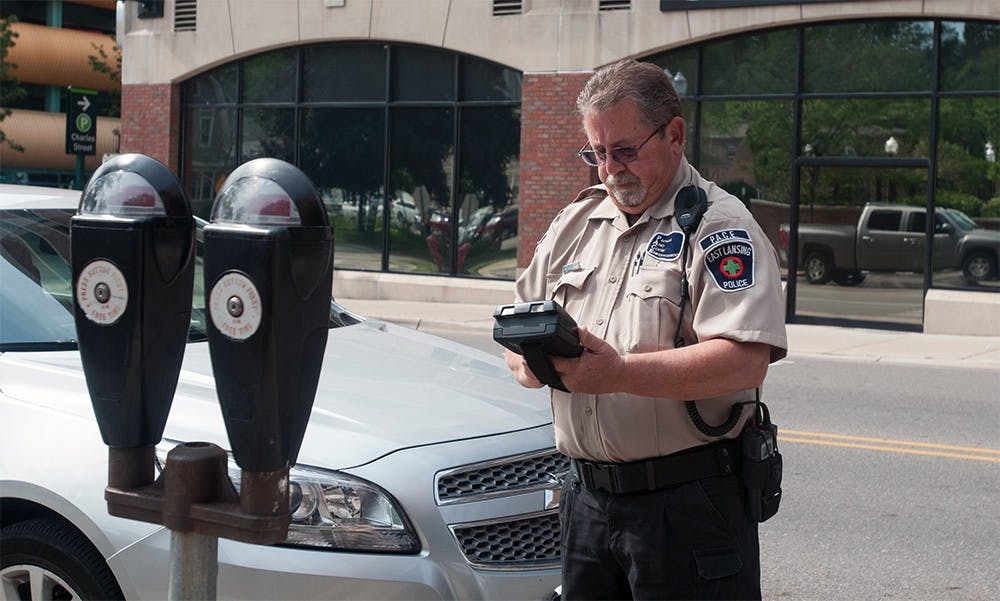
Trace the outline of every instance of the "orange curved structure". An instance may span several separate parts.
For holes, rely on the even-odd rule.
[[[19,22],[11,25],[11,30],[19,35],[9,50],[8,61],[16,66],[9,74],[22,82],[63,87],[69,86],[104,91],[120,89],[120,82],[94,70],[88,60],[88,56],[100,57],[96,47],[103,48],[109,62],[115,62],[119,53],[111,36],[96,32],[55,28]]]
[[[65,154],[66,113],[23,110],[12,110],[11,114],[1,123],[8,140],[23,147],[25,152],[16,152],[6,144],[0,144],[0,164],[6,169],[28,168],[35,169],[74,170],[76,163],[75,155]],[[120,128],[120,118],[98,117],[96,121],[97,133],[96,155],[85,157],[85,169],[90,170],[96,169],[101,163],[103,155],[117,152],[118,138],[114,132]]]

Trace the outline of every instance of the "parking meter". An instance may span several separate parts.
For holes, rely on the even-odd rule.
[[[102,438],[110,448],[113,463],[116,449],[139,449],[147,460],[123,469],[134,472],[124,479],[152,480],[153,446],[160,441],[177,383],[190,321],[194,266],[194,223],[190,205],[177,179],[167,167],[152,158],[134,153],[111,158],[96,170],[83,191],[78,213],[71,220],[71,261],[73,273],[74,315],[82,363]],[[114,465],[109,471],[109,483],[114,477]]]
[[[217,391],[235,462],[243,469],[241,505],[248,510],[245,492],[259,480],[275,482],[293,465],[301,445],[314,398],[327,339],[332,283],[332,237],[323,205],[311,181],[297,167],[276,159],[260,158],[241,165],[226,179],[212,208],[211,223],[204,229],[206,306],[209,315],[207,332]],[[287,485],[284,500],[287,507]]]

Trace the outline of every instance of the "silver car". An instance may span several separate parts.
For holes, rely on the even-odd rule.
[[[218,598],[248,599],[542,599],[559,584],[558,483],[568,469],[568,460],[554,450],[548,395],[517,386],[499,357],[389,323],[363,318],[332,302],[329,339],[314,407],[291,483],[292,525],[284,545],[258,546],[225,540],[219,542]],[[170,533],[161,526],[109,516],[106,508],[107,450],[98,431],[74,339],[69,260],[69,219],[77,208],[79,192],[0,185],[0,547],[0,599],[163,599],[167,596]],[[204,334],[204,301],[198,272],[190,339],[159,457],[180,441],[206,441],[228,448]]]

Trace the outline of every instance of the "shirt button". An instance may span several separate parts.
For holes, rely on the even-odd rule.
[[[585,413],[587,416],[591,416],[593,413],[593,409],[590,407],[586,407],[585,409]]]
[[[650,292],[652,289],[653,288],[649,285],[645,285],[644,287],[644,291],[646,292]]]
[[[625,242],[631,242],[632,238],[632,235],[628,235],[623,238],[624,243]]]
[[[599,318],[596,322],[599,326],[604,324],[604,320],[605,321],[603,318]]]
[[[617,276],[614,276],[614,275],[609,278],[609,282],[613,284],[617,282],[618,280]]]

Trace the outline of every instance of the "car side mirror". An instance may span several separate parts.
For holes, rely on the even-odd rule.
[[[949,234],[953,231],[953,227],[948,223],[943,222],[936,224],[935,229],[935,233],[944,234]]]

